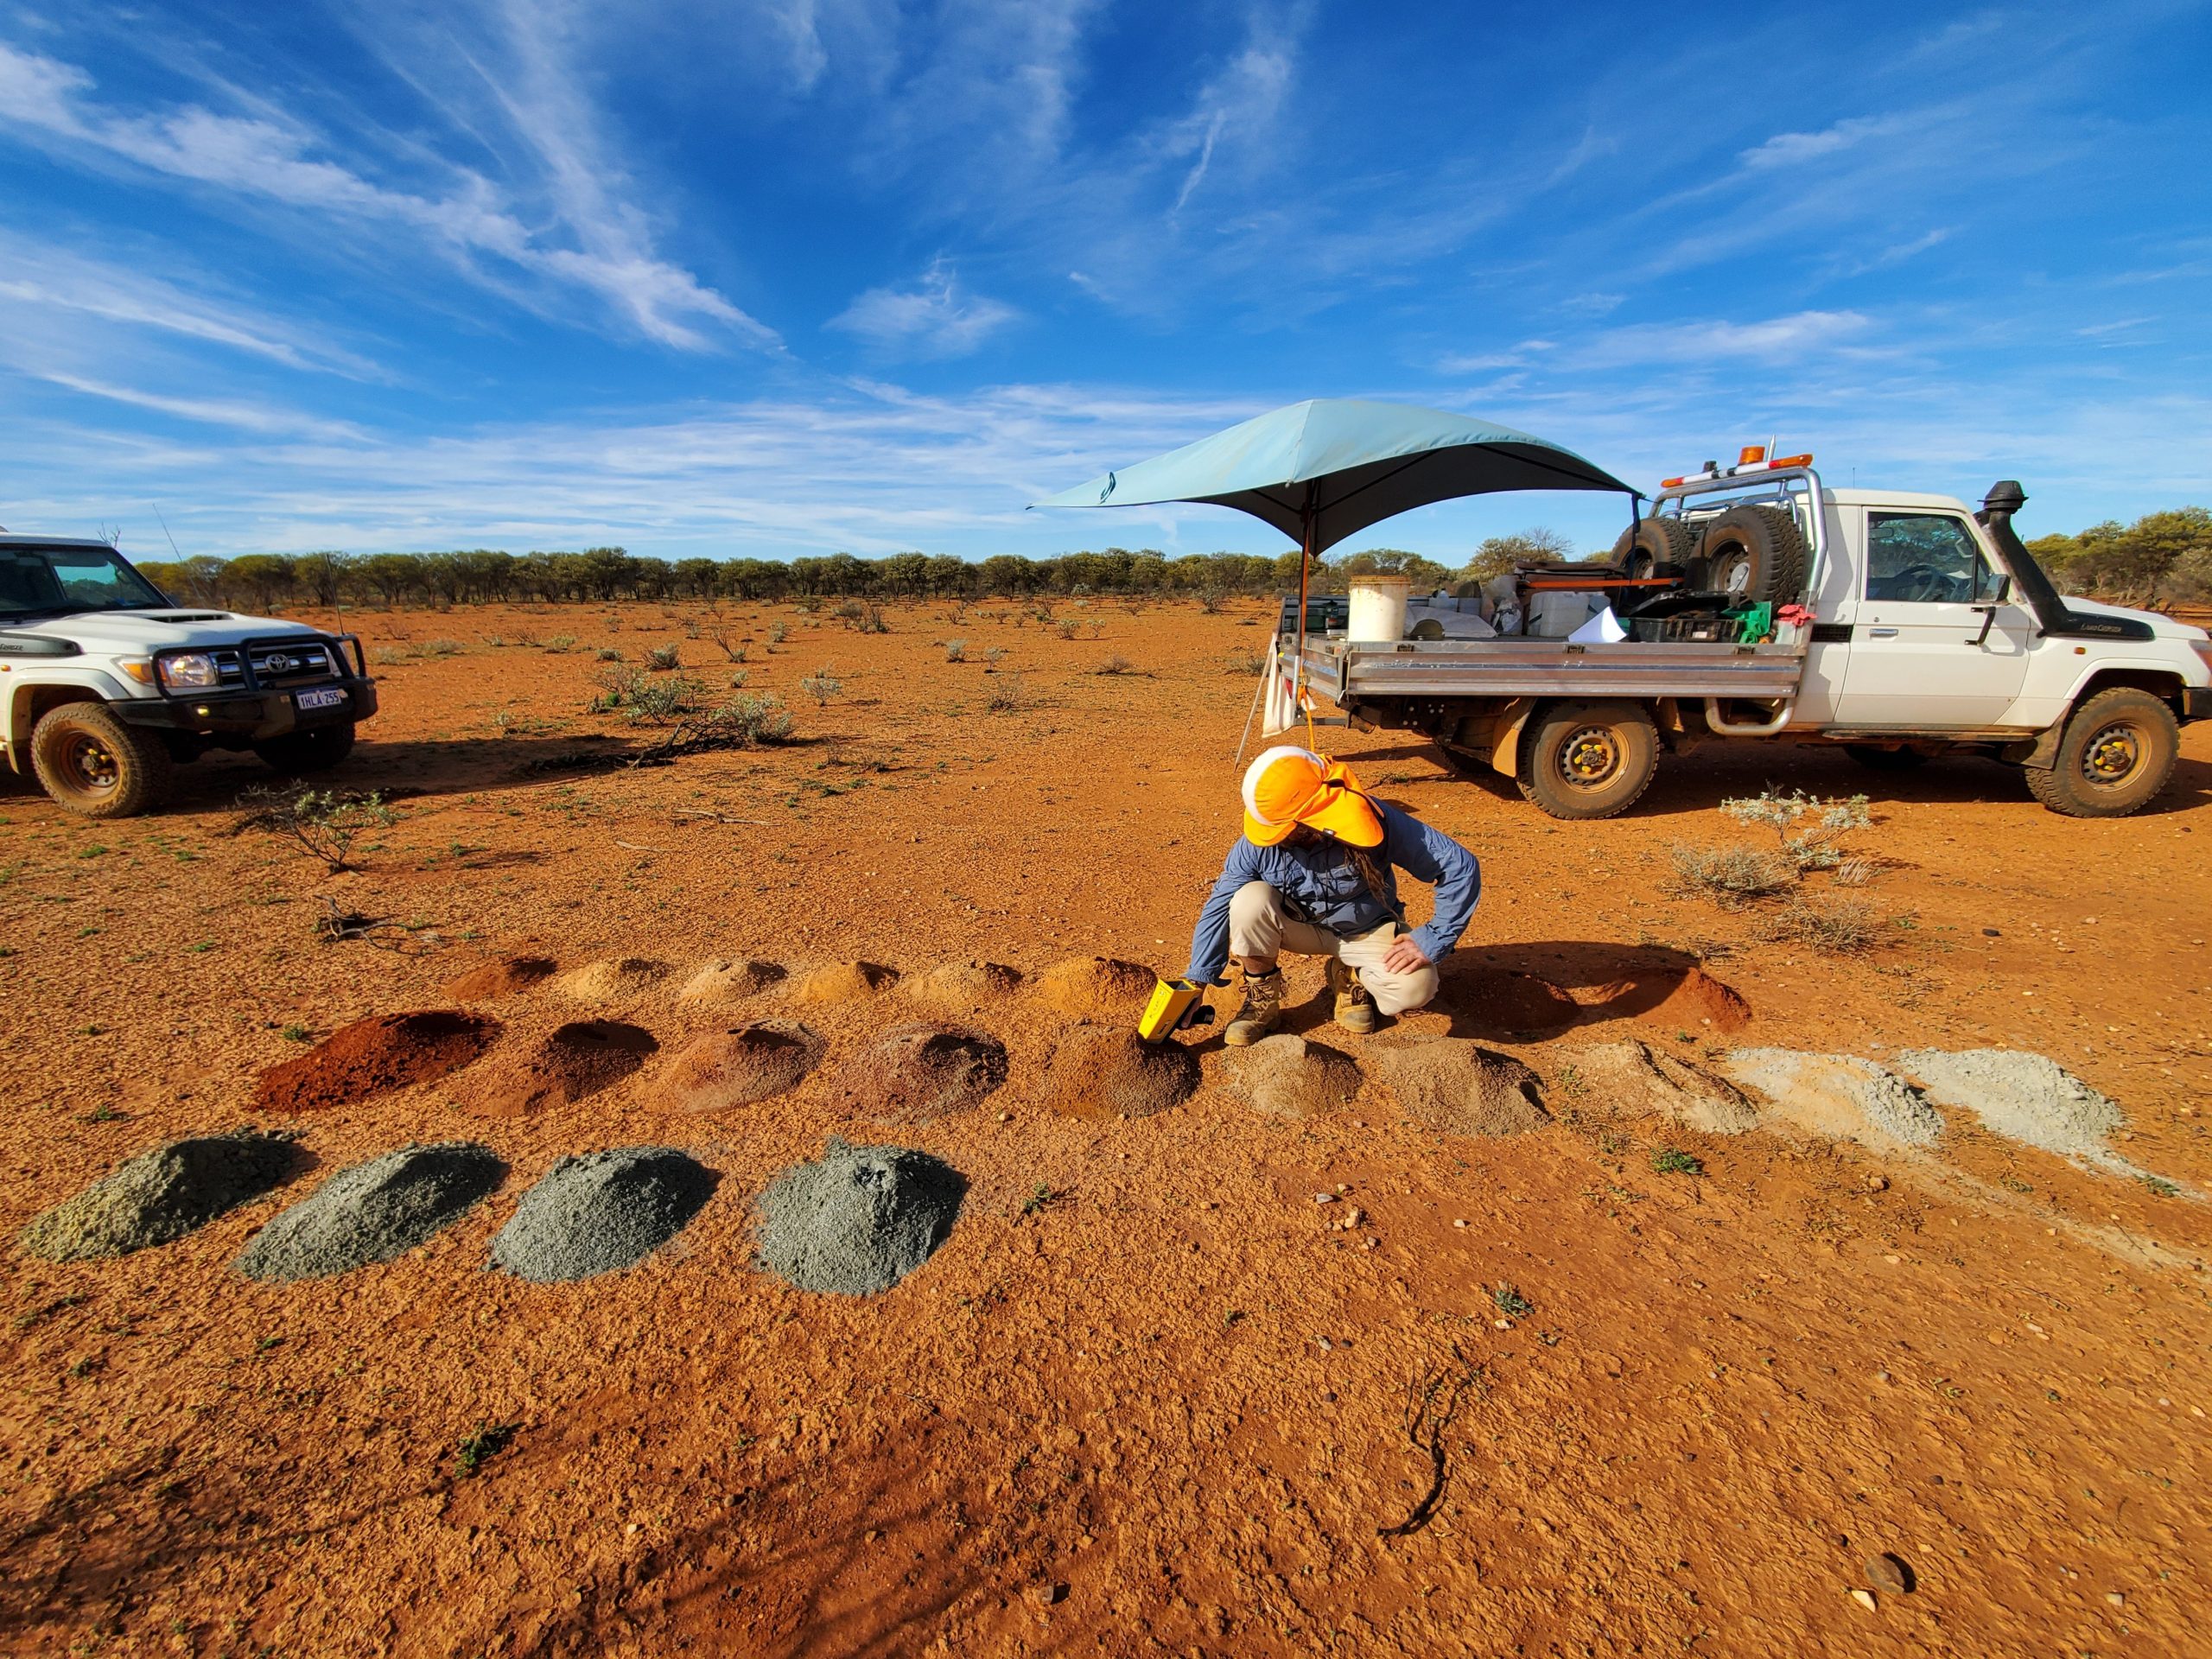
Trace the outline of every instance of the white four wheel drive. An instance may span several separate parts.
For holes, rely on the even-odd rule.
[[[1525,567],[1503,585],[1485,618],[1454,613],[1474,599],[1411,605],[1402,638],[1355,639],[1310,602],[1301,667],[1306,687],[1334,701],[1355,725],[1420,730],[1463,769],[1501,773],[1549,815],[1566,819],[1610,817],[1642,796],[1662,754],[1721,739],[1834,743],[1872,768],[1910,767],[1947,752],[1978,753],[2016,766],[2044,805],[2070,817],[2119,817],[2139,810],[2164,788],[2177,761],[2180,723],[2212,716],[2212,645],[2204,631],[2162,615],[2063,597],[2012,528],[2024,493],[2011,480],[1994,485],[1978,514],[1951,497],[1824,486],[1807,455],[1770,461],[1750,448],[1738,465],[1665,481],[1647,516],[1622,535],[1611,564]]]
[[[378,700],[357,639],[274,620],[172,604],[111,546],[96,541],[0,534],[0,750],[15,772],[33,772],[46,792],[67,809],[95,818],[124,817],[156,809],[168,796],[172,766],[214,748],[251,749],[283,773],[300,775],[334,766],[352,750],[356,723],[375,713]]]

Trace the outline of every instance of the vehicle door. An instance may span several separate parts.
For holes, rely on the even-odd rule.
[[[2023,690],[2034,631],[2031,613],[2008,591],[2011,582],[1996,570],[1968,521],[1953,512],[1865,508],[1861,598],[1853,627],[1849,658],[1833,715],[1834,724],[1854,728],[1982,728],[1998,725]]]

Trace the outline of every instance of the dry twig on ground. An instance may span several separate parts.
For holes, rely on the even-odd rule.
[[[1378,1537],[1408,1536],[1422,1529],[1433,1520],[1448,1486],[1449,1467],[1446,1438],[1465,1391],[1472,1386],[1479,1395],[1488,1391],[1483,1365],[1468,1362],[1456,1344],[1452,1345],[1451,1363],[1438,1369],[1425,1365],[1408,1382],[1402,1428],[1413,1449],[1428,1457],[1432,1479],[1427,1491],[1402,1522],[1377,1529]]]

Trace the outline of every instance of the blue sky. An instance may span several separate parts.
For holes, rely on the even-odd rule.
[[[1026,501],[1301,397],[1362,395],[1462,410],[1540,433],[1640,484],[1772,435],[1841,481],[1976,495],[1999,475],[2025,481],[2032,533],[2212,498],[2212,4],[1972,10],[1185,3],[1150,7],[1091,0],[626,0],[625,3],[28,5],[0,7],[0,523],[66,533],[118,527],[127,552],[167,554],[155,503],[186,552],[620,543],[658,555],[1052,551],[1090,545],[1275,550],[1275,533],[1220,509],[1025,514]],[[1592,545],[1611,540],[1620,508],[1602,498],[1517,496],[1428,508],[1359,537],[1457,562],[1482,534],[1545,522]]]

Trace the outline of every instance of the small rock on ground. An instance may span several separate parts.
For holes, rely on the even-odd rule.
[[[494,1189],[505,1174],[505,1166],[489,1147],[470,1141],[409,1147],[340,1171],[309,1198],[276,1216],[251,1242],[233,1265],[248,1278],[267,1281],[294,1281],[329,1276],[401,1256],[461,1217]]]
[[[492,1242],[490,1264],[523,1279],[541,1282],[572,1281],[633,1266],[687,1225],[715,1191],[717,1175],[677,1149],[662,1147],[630,1147],[563,1158],[523,1197],[513,1217]]]
[[[831,1135],[820,1159],[792,1166],[769,1186],[758,1200],[760,1264],[798,1288],[827,1294],[867,1295],[889,1289],[928,1259],[950,1233],[967,1190],[960,1173],[925,1152],[892,1146],[853,1146]]]
[[[73,1198],[34,1217],[20,1234],[20,1246],[30,1255],[60,1262],[112,1256],[174,1241],[281,1184],[304,1160],[290,1134],[240,1130],[229,1135],[185,1139],[140,1154]]]

